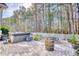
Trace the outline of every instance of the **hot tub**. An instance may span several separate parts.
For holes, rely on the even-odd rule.
[[[10,32],[9,33],[9,37],[8,42],[13,43],[20,42],[26,40],[26,38],[30,36],[30,33],[22,32],[12,32],[14,33]]]

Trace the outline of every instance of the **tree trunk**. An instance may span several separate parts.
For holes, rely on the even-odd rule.
[[[1,25],[0,23],[1,27],[3,25],[2,21],[3,23],[2,18],[3,10],[0,10],[0,21]]]
[[[71,26],[71,32],[73,35],[75,31],[74,28],[74,23],[73,14],[73,10],[72,5],[73,4],[69,3],[69,13],[70,19],[69,19]]]
[[[69,15],[69,10],[67,8],[67,14],[68,26],[68,34],[72,33],[71,32],[71,25]]]
[[[78,27],[77,25],[78,31],[78,35],[79,33],[79,3],[77,3],[78,13],[78,23],[77,21]]]
[[[36,32],[38,27],[37,20],[37,7],[35,3],[34,5],[35,9],[34,13],[35,11],[35,32]]]
[[[48,4],[48,29],[50,33],[51,31],[51,15],[50,8],[50,4]]]

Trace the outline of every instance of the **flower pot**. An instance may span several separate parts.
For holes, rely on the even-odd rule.
[[[46,50],[50,51],[54,51],[54,40],[46,39],[45,42],[45,46]]]

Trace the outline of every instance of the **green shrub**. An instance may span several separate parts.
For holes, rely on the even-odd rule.
[[[8,34],[9,31],[7,27],[5,26],[1,27],[0,29],[2,32],[2,34]]]
[[[79,47],[76,51],[76,55],[79,56]]]
[[[73,36],[71,40],[72,45],[73,44],[77,44],[77,39],[73,34]]]
[[[36,34],[34,35],[33,36],[33,40],[37,41],[41,40],[41,35],[37,34]]]
[[[65,40],[67,40],[66,36],[64,39]]]

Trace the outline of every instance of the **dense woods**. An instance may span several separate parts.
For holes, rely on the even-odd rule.
[[[57,33],[72,34],[79,34],[79,4],[77,3],[66,3],[68,4],[64,3],[60,4],[62,3],[55,4],[57,3],[32,3],[32,4],[27,10],[24,6],[20,6],[19,9],[14,11],[12,16],[7,18],[4,18],[2,23],[4,27],[5,26],[9,27],[9,30],[14,32],[16,31],[31,32],[40,32],[53,33]]]

